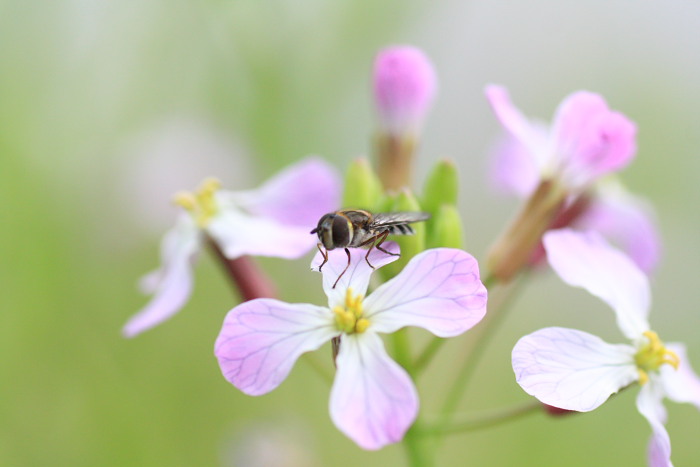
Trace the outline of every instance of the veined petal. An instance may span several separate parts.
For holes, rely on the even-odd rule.
[[[650,424],[652,429],[652,436],[650,441],[648,450],[649,464],[652,467],[672,467],[672,463],[670,459],[671,453],[671,448],[670,439],[664,425],[666,418],[666,411],[662,404],[663,392],[662,387],[656,379],[656,375],[650,375],[650,381],[641,388],[636,400],[636,404],[639,411],[647,420]]]
[[[224,376],[229,382],[248,395],[261,395],[274,389],[286,378],[297,359],[304,353],[318,348],[337,334],[332,313],[327,308],[306,304],[290,304],[272,299],[256,299],[244,303],[232,309],[225,318],[222,329],[215,343],[215,353]]]
[[[523,145],[536,161],[542,160],[547,150],[547,144],[548,139],[543,139],[541,130],[533,125],[513,104],[506,88],[498,85],[488,85],[485,90],[486,96],[497,118],[507,131]]]
[[[481,320],[486,313],[487,291],[480,279],[477,261],[469,254],[462,250],[447,248],[438,248],[425,251],[414,257],[398,275],[375,290],[364,302],[365,314],[375,332],[391,333],[405,326],[416,326],[424,328],[441,337],[450,337],[463,333]]]
[[[521,338],[516,344],[512,352],[512,364],[518,384],[529,394],[546,404],[563,409],[585,412],[593,410],[603,404],[610,396],[638,379],[638,374],[634,359],[635,350],[632,346],[608,344],[596,336],[578,330],[556,327],[542,329]]]
[[[271,178],[258,189],[239,192],[222,192],[222,199],[229,203],[244,209],[252,215],[271,219],[284,225],[301,227],[308,233],[316,224],[321,216],[338,208],[340,201],[341,180],[335,168],[318,157],[309,157],[286,168]]]
[[[388,444],[400,441],[417,416],[419,403],[416,390],[408,374],[388,356],[378,335],[372,332],[366,332],[361,334],[343,335],[337,361],[337,374],[331,391],[330,410],[332,421],[340,430],[364,449],[373,450],[379,449]]]
[[[348,257],[343,249],[328,250],[328,261],[322,266],[321,271],[323,275],[323,288],[329,300],[330,308],[344,304],[346,296],[346,290],[351,287],[355,295],[365,295],[367,290],[372,272],[376,269],[397,260],[398,256],[389,255],[375,248],[370,251],[366,261],[367,250],[356,248],[349,248],[350,256],[350,265],[344,273],[343,272],[348,265]],[[319,251],[311,262],[311,269],[317,272],[323,260],[323,256]],[[399,253],[399,246],[393,242],[386,242],[382,244],[382,248],[391,253]],[[374,269],[367,264],[367,259],[374,268]],[[338,279],[336,287],[332,287]]]
[[[188,299],[192,289],[192,261],[200,246],[200,232],[189,215],[182,214],[175,227],[166,233],[161,246],[161,268],[145,276],[140,282],[141,288],[153,294],[150,302],[127,322],[122,331],[125,337],[132,337],[163,322],[179,311]]]
[[[661,383],[663,386],[666,397],[676,402],[693,404],[700,410],[700,378],[693,369],[688,358],[685,345],[680,343],[667,343],[666,348],[674,352],[679,358],[680,364],[677,370],[669,365],[662,365],[659,369],[661,376]]]
[[[579,232],[569,229],[548,231],[543,238],[548,260],[555,272],[569,285],[581,287],[608,303],[616,313],[618,325],[625,336],[631,339],[636,339],[649,329],[648,318],[650,302],[650,293],[648,279],[640,269],[625,255],[612,247],[597,232]]]
[[[661,242],[652,208],[642,199],[626,191],[621,183],[606,179],[605,183],[597,183],[596,195],[585,212],[576,222],[576,226],[582,230],[593,230],[600,233],[614,244],[622,248],[641,270],[648,274],[654,270],[661,255]]]
[[[579,91],[567,97],[559,106],[553,124],[553,152],[558,158],[557,166],[568,185],[574,187],[583,187],[602,175],[621,169],[630,162],[636,150],[636,126],[622,114],[610,110],[601,95],[585,91]]]
[[[270,218],[252,216],[236,210],[231,209],[218,213],[211,221],[206,230],[222,249],[226,257],[233,259],[245,255],[278,257],[289,259],[297,258],[305,254],[313,247],[315,240],[306,227],[302,227],[282,224]]]

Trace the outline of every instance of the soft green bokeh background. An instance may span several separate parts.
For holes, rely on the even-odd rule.
[[[622,177],[634,191],[645,194],[656,207],[665,244],[664,260],[654,279],[652,323],[663,339],[685,341],[698,369],[700,354],[697,269],[700,262],[698,200],[700,131],[700,4],[684,1],[617,1],[449,2],[135,1],[74,0],[62,2],[0,1],[0,285],[0,466],[132,466],[258,465],[241,459],[253,447],[299,465],[401,465],[402,448],[394,445],[374,454],[361,451],[333,427],[327,412],[328,386],[302,361],[279,389],[262,398],[245,397],[222,379],[211,350],[225,312],[236,303],[213,262],[204,255],[197,268],[195,293],[184,311],[167,323],[131,341],[120,338],[120,326],[146,301],[133,287],[138,276],[156,266],[158,237],[174,214],[166,201],[173,190],[193,186],[199,177],[213,172],[231,186],[251,187],[276,170],[308,153],[321,153],[340,167],[367,151],[373,124],[368,78],[374,53],[388,43],[412,43],[425,49],[434,60],[441,82],[440,94],[425,133],[419,165],[422,175],[436,157],[455,157],[462,173],[462,214],[467,223],[468,249],[479,258],[517,205],[492,195],[485,180],[486,154],[499,129],[481,93],[485,83],[504,83],[525,112],[548,120],[560,98],[581,87],[599,92],[639,124],[639,157]],[[535,416],[504,426],[450,438],[439,455],[440,465],[644,466],[649,428],[634,407],[634,389],[589,414],[557,419]],[[517,337],[547,325],[576,326],[620,343],[609,308],[581,291],[568,289],[554,277],[542,276],[528,288],[487,353],[461,409],[465,411],[495,408],[528,400],[514,381],[508,355]],[[675,465],[700,465],[700,415],[695,408],[668,403]],[[262,265],[280,280],[282,297],[290,301],[322,300],[317,277],[305,274],[307,259],[297,261],[265,260]],[[426,412],[436,409],[460,352],[470,343],[468,335],[445,346],[436,365],[418,385]]]

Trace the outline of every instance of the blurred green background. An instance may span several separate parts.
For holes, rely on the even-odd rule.
[[[505,83],[524,112],[548,120],[564,95],[581,88],[599,92],[639,125],[639,155],[622,177],[632,190],[646,196],[657,207],[665,257],[653,280],[652,324],[665,341],[686,341],[691,358],[700,370],[697,268],[700,263],[698,199],[700,131],[700,4],[683,1],[560,1],[504,2],[470,1],[303,2],[74,0],[61,2],[0,0],[0,285],[0,466],[401,465],[403,449],[395,445],[374,453],[363,452],[333,427],[327,411],[329,387],[302,361],[278,390],[259,398],[246,397],[223,380],[211,350],[225,313],[237,302],[214,263],[204,254],[197,267],[195,292],[182,314],[131,341],[119,336],[122,324],[146,302],[135,288],[136,279],[157,265],[157,243],[175,214],[168,201],[173,191],[194,186],[203,175],[217,175],[230,187],[251,188],[278,169],[310,153],[321,154],[340,168],[367,151],[374,125],[369,78],[374,53],[389,43],[409,43],[426,49],[440,76],[440,93],[425,131],[419,163],[421,177],[437,157],[454,157],[462,174],[461,212],[466,223],[468,249],[479,258],[516,208],[516,202],[493,195],[485,178],[488,150],[500,130],[481,93],[486,82]],[[449,438],[439,455],[439,465],[644,466],[650,429],[634,407],[635,390],[629,390],[590,414],[552,419],[537,415],[503,426]],[[519,336],[547,325],[574,326],[600,335],[610,342],[622,342],[610,312],[602,303],[546,274],[532,282],[491,345],[461,408],[465,413],[527,401],[511,374],[509,351]],[[700,415],[692,406],[667,404],[675,465],[700,465]],[[278,278],[285,301],[323,301],[317,277],[306,273],[308,258],[293,262],[265,259],[262,266]],[[469,334],[446,345],[435,365],[418,384],[425,412],[436,409],[453,370],[452,363],[469,343]]]

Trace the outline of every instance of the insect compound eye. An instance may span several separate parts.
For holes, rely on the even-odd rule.
[[[332,240],[335,247],[346,247],[350,242],[350,226],[348,221],[345,217],[341,216],[337,216],[333,219],[332,228]]]
[[[332,241],[332,235],[331,231],[333,222],[333,219],[337,216],[334,214],[326,214],[320,219],[317,228],[313,230],[317,233],[319,240],[324,246],[328,250],[335,248]]]

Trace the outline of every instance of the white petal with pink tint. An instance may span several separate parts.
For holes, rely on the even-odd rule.
[[[333,422],[339,429],[364,449],[373,450],[379,449],[386,445],[400,441],[417,416],[418,408],[418,398],[416,390],[407,372],[391,359],[386,352],[379,336],[371,332],[360,334],[344,335],[341,342],[340,351],[337,357],[337,371],[330,398],[330,411]]]
[[[518,384],[528,393],[546,404],[563,409],[585,412],[595,409],[607,400],[610,396],[638,379],[638,374],[634,359],[635,349],[627,345],[612,345],[591,334],[572,329],[553,327],[539,330],[520,339],[512,350],[512,364]]]
[[[654,212],[646,201],[628,192],[621,183],[614,180],[606,180],[596,185],[596,195],[592,199],[590,206],[575,223],[577,228],[581,230],[593,230],[600,233],[614,244],[620,247],[637,265],[646,274],[653,272],[657,265],[661,254],[661,241]]]
[[[497,190],[507,194],[513,194],[524,199],[533,192],[539,183],[542,176],[542,172],[546,162],[545,157],[547,152],[541,151],[534,153],[511,134],[506,134],[501,140],[496,143],[491,151],[490,176],[492,183]],[[548,128],[543,124],[532,122],[533,138],[539,138],[542,142],[537,144],[547,148]]]
[[[307,253],[315,243],[315,239],[305,227],[285,225],[269,218],[251,216],[240,211],[230,209],[217,214],[211,221],[206,230],[223,250],[225,256],[232,259],[245,255],[279,257],[289,259],[295,259]]]
[[[268,218],[285,225],[302,227],[308,233],[316,224],[322,215],[338,209],[340,201],[340,189],[342,183],[336,169],[318,157],[310,157],[286,168],[267,181],[258,189],[240,192],[221,192],[222,198],[227,204],[243,208],[252,215]]]
[[[690,363],[686,350],[685,345],[680,343],[667,343],[666,348],[672,351],[679,357],[680,363],[677,370],[669,365],[662,365],[659,369],[661,376],[660,381],[664,388],[665,396],[676,402],[683,403],[690,403],[700,409],[700,378],[693,369]]]
[[[396,277],[376,289],[364,302],[365,314],[375,332],[390,333],[406,326],[415,326],[424,328],[440,337],[450,337],[463,333],[481,320],[486,312],[487,290],[480,281],[478,265],[475,259],[463,250],[446,248],[439,248],[425,251],[414,257]]]
[[[625,255],[612,247],[596,232],[579,232],[569,229],[548,231],[543,238],[548,260],[555,272],[568,284],[584,288],[610,305],[616,313],[618,326],[629,339],[637,339],[650,328],[647,320],[650,304],[650,293],[648,279],[640,269]]]
[[[636,404],[639,411],[650,423],[652,430],[652,435],[648,449],[648,458],[650,467],[673,467],[670,459],[671,453],[671,447],[669,435],[664,425],[666,418],[666,411],[662,404],[663,392],[660,384],[656,379],[658,375],[650,375],[650,381],[646,384],[642,386],[636,400]]]
[[[178,312],[187,300],[191,292],[192,284],[192,263],[195,255],[200,247],[200,241],[199,232],[189,216],[184,215],[179,218],[175,227],[167,233],[163,240],[161,250],[161,268],[149,274],[142,279],[141,285],[144,290],[151,292],[153,296],[147,305],[127,322],[122,331],[125,337],[132,337],[159,324]]]
[[[271,299],[256,299],[239,305],[228,313],[215,345],[215,354],[225,378],[244,393],[251,395],[260,395],[275,389],[287,376],[297,359],[304,353],[318,348],[337,334],[332,313],[327,308],[306,304],[291,304]]]
[[[356,248],[349,248],[350,254],[350,264],[347,270],[343,273],[348,263],[348,257],[343,249],[328,250],[328,261],[322,266],[321,271],[323,275],[323,288],[328,298],[330,308],[340,305],[341,307],[345,302],[346,290],[351,287],[354,295],[365,295],[368,287],[371,275],[375,270],[398,259],[398,256],[388,254],[374,248],[369,252],[369,256],[365,260],[368,250]],[[315,255],[311,263],[311,269],[317,271],[324,259],[320,252]],[[399,253],[399,246],[393,242],[385,242],[381,247],[391,253]],[[367,264],[367,259],[374,268],[373,269]],[[338,279],[337,286],[333,287]]]

